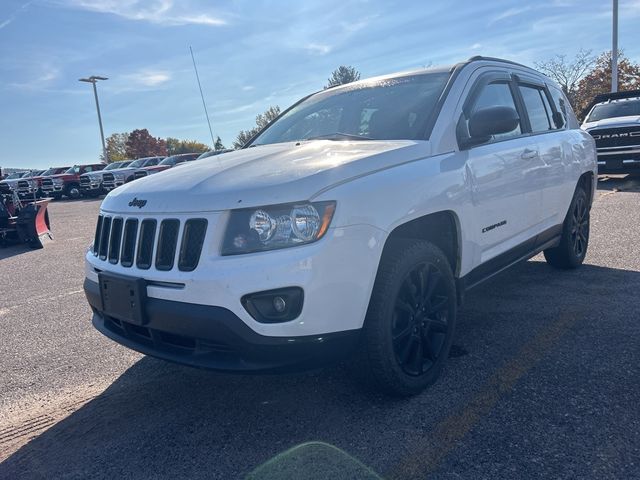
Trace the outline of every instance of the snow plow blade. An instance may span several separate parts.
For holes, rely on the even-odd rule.
[[[20,241],[35,249],[39,248],[43,248],[45,242],[53,239],[50,229],[49,219],[47,209],[49,198],[26,204],[20,211],[16,220],[16,229]]]

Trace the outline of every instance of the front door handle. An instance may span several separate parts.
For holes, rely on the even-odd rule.
[[[537,150],[527,149],[529,148],[525,149],[521,155],[521,158],[525,160],[529,160],[534,158],[538,156],[538,152]]]

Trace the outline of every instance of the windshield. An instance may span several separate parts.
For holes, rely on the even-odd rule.
[[[72,167],[71,167],[66,171],[63,173],[68,174],[74,174],[79,172],[79,168],[78,166],[74,166]]]
[[[133,162],[129,163],[128,167],[136,168],[140,167],[144,164],[145,160],[146,159],[138,159],[140,160],[131,161]]]
[[[411,140],[424,138],[427,126],[435,105],[449,77],[449,72],[434,72],[425,74],[387,79],[371,83],[358,84],[336,90],[329,89],[311,96],[284,114],[256,138],[252,145],[258,145],[323,138],[334,140],[367,139],[378,140]]]
[[[13,173],[9,175],[5,178],[5,180],[9,180],[21,178],[24,174],[24,172],[19,172],[17,173]]]
[[[597,105],[594,107],[586,121],[591,122],[602,120],[602,119],[629,116],[636,116],[640,115],[640,99],[633,100],[626,100]]]
[[[124,168],[132,162],[124,161],[120,161],[122,162],[115,162],[108,165],[103,169],[106,170],[112,170],[120,168]]]

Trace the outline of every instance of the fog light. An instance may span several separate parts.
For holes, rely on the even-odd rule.
[[[304,297],[303,290],[299,287],[287,287],[273,290],[258,292],[246,295],[242,297],[241,302],[244,307],[251,316],[257,321],[263,323],[273,323],[284,322],[293,320],[299,316],[302,309]]]
[[[278,313],[282,313],[285,311],[286,307],[286,302],[282,297],[278,296],[276,296],[273,300],[273,304],[274,308]]]

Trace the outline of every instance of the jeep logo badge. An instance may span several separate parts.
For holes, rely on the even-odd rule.
[[[136,207],[141,208],[145,206],[147,202],[146,200],[140,200],[134,197],[134,198],[128,205],[131,207]]]

